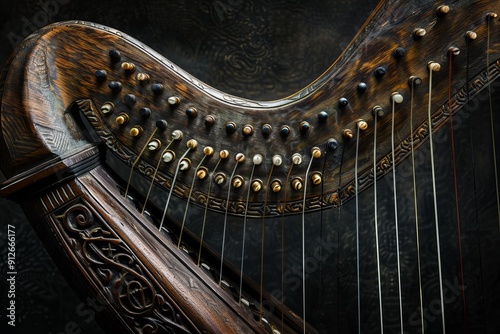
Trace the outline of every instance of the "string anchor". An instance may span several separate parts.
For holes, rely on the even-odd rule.
[[[433,72],[437,72],[440,71],[441,67],[442,66],[438,63],[433,61],[430,61],[428,64],[428,69]]]
[[[477,33],[476,33],[473,31],[467,31],[466,33],[466,37],[470,40],[475,40],[477,37]]]
[[[460,49],[458,47],[454,47],[454,46],[449,48],[449,54],[453,56],[458,56],[460,53]]]
[[[394,92],[393,94],[392,92],[391,99],[393,102],[398,104],[403,102],[403,96],[398,92]]]

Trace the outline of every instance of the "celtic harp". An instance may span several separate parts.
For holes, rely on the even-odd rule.
[[[204,84],[135,39],[109,27],[82,21],[62,22],[45,27],[26,39],[13,53],[1,77],[1,169],[8,179],[1,187],[1,195],[19,203],[62,272],[81,295],[98,297],[107,306],[97,317],[108,332],[169,333],[497,333],[500,329],[499,299],[500,203],[498,175],[500,59],[500,2],[491,0],[440,2],[436,1],[382,1],[343,53],[322,76],[295,94],[276,101],[258,101],[232,96]]]

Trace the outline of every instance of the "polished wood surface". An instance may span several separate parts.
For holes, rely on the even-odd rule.
[[[244,307],[191,260],[190,255],[200,237],[190,233],[185,250],[177,247],[176,238],[158,231],[155,220],[136,211],[133,201],[123,198],[127,173],[113,168],[105,155],[113,155],[117,161],[136,170],[135,179],[149,180],[153,175],[157,188],[173,193],[175,204],[188,202],[200,210],[206,207],[217,221],[232,217],[259,219],[293,219],[301,214],[313,221],[314,213],[344,206],[411,155],[410,141],[418,148],[429,141],[428,108],[432,113],[432,129],[437,130],[445,125],[451,114],[458,114],[469,100],[488,87],[500,74],[500,34],[497,17],[490,14],[500,12],[499,4],[494,1],[456,1],[446,13],[434,2],[382,1],[347,49],[320,78],[294,95],[275,101],[255,101],[228,95],[202,83],[135,39],[111,28],[87,22],[64,22],[45,27],[22,43],[11,58],[2,78],[1,125],[2,171],[10,178],[2,187],[2,195],[20,201],[43,239],[70,276],[75,276],[83,293],[99,295],[109,303],[108,313],[115,321],[111,324],[132,332],[231,332],[302,331],[302,323],[295,309],[282,306],[274,296],[264,296],[277,308],[261,321],[258,306]],[[205,156],[207,146],[216,151],[203,165],[209,171],[216,171],[224,182],[215,187],[217,173],[204,180],[197,180],[195,167]],[[384,110],[387,116],[378,118],[376,166],[374,173],[371,147],[374,127],[374,110]],[[178,232],[182,219],[180,213],[168,212],[169,229]],[[131,199],[144,201],[143,185],[136,181],[131,184]],[[395,151],[391,152],[392,124],[389,114],[392,108],[398,108],[394,121],[397,141]],[[172,163],[162,163],[156,174],[155,167],[161,160],[167,146],[176,158]],[[180,158],[184,155],[191,166],[177,178]],[[255,180],[261,181],[261,191],[246,192]],[[157,150],[144,150],[153,138],[161,147]],[[161,204],[153,197],[147,210],[154,212]],[[450,87],[448,65],[453,58],[453,81]],[[172,140],[173,130],[182,130],[182,140]],[[305,162],[294,166],[293,154],[299,154]],[[270,192],[271,180],[280,185],[281,191]],[[418,101],[411,121],[409,102]],[[226,150],[230,157],[218,164],[221,152]],[[189,139],[196,140],[197,147],[185,147]],[[258,165],[252,159],[258,153],[264,158]],[[307,332],[321,331],[314,325],[307,325]],[[243,183],[243,187],[234,187],[236,175]],[[455,56],[458,50],[467,53],[467,57]],[[394,96],[402,99],[404,104],[394,103]],[[277,154],[283,160],[279,165],[274,158]],[[328,154],[330,159],[318,159]]]

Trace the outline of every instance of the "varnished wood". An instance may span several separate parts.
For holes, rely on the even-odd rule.
[[[203,158],[203,147],[212,146],[217,153],[227,149],[230,155],[218,170],[229,177],[238,153],[243,153],[247,159],[238,166],[239,188],[231,190],[229,204],[224,197],[233,180],[208,193],[207,181],[195,180],[192,201],[200,207],[210,198],[209,209],[215,213],[259,218],[330,209],[344,204],[354,196],[355,146],[343,134],[346,129],[356,133],[359,120],[368,128],[360,134],[361,146],[373,137],[373,108],[377,105],[390,111],[392,92],[399,92],[405,101],[410,99],[408,80],[413,75],[424,81],[416,90],[417,100],[426,101],[428,96],[429,61],[441,64],[441,71],[433,73],[432,109],[435,129],[441,127],[451,114],[461,112],[466,90],[471,98],[500,75],[500,29],[496,21],[491,24],[491,49],[486,51],[487,13],[500,11],[498,1],[456,1],[445,14],[434,1],[382,1],[361,31],[331,68],[309,86],[291,96],[275,101],[253,101],[227,95],[198,81],[140,42],[113,29],[88,22],[64,22],[45,27],[25,41],[12,56],[2,78],[1,115],[1,169],[10,179],[2,188],[2,195],[21,201],[50,249],[59,259],[67,255],[68,275],[81,275],[82,291],[108,299],[109,313],[120,328],[132,332],[146,332],[152,328],[179,333],[190,332],[224,333],[269,332],[272,327],[255,320],[250,309],[241,307],[230,294],[208,278],[185,253],[168,240],[118,192],[120,180],[113,180],[102,166],[97,166],[106,149],[127,165],[132,165],[155,129],[157,119],[168,121],[167,130],[155,130],[162,149],[143,154],[137,167],[138,173],[150,178],[164,148],[168,143],[173,130],[182,130],[184,139],[170,146],[177,158],[173,164],[162,164],[155,182],[166,190],[171,189],[178,158],[184,153],[188,139],[195,139],[199,146],[188,155],[192,168]],[[358,161],[361,183],[360,192],[393,168],[390,153],[390,117],[382,117],[378,123],[379,143],[377,171],[373,171],[370,151],[362,149]],[[409,142],[413,137],[418,147],[428,139],[427,111],[423,102],[418,102],[414,128],[410,129],[409,107],[396,113],[398,140],[395,165],[409,155]],[[108,283],[124,274],[118,269],[142,271],[135,272],[152,297],[141,312],[129,312]],[[306,207],[302,207],[303,193],[288,184],[275,193],[261,191],[272,165],[272,157],[279,153],[284,163],[273,171],[273,178],[285,184],[294,153],[300,153],[306,161],[294,168],[292,178],[311,178],[319,185],[308,187]],[[137,264],[136,268],[121,268],[113,262],[95,264],[85,248],[89,240],[99,243],[107,242],[120,247]],[[454,59],[452,97],[449,105],[446,66],[451,46],[469,50],[469,64],[462,58]],[[328,161],[312,161],[310,176],[305,174],[313,146],[320,153],[326,151],[326,143],[331,138],[337,139],[340,146]],[[191,169],[175,181],[174,196],[185,199],[196,173]],[[288,331],[300,331],[300,322],[291,311],[278,309],[268,320],[279,324],[282,311],[286,314]],[[248,178],[252,169],[251,156],[261,154],[265,160],[255,171],[252,181]],[[250,192],[249,208],[245,208],[246,190],[258,178],[259,191]],[[153,114],[146,119],[138,113],[141,107],[149,107]],[[172,313],[168,319],[159,310],[167,301]],[[211,171],[217,162],[217,154],[203,165]],[[113,102],[114,111],[106,114],[100,108],[108,102]],[[151,88],[157,82],[164,86],[163,92],[157,96]],[[225,127],[228,122],[235,122],[236,132],[228,134]],[[289,126],[291,134],[284,138],[278,131],[283,126]],[[269,123],[273,131],[264,136],[260,128]],[[110,54],[113,49],[121,54],[120,61],[114,61]],[[317,118],[321,111],[327,111],[328,119],[323,122]],[[394,55],[397,46],[406,50],[401,58]],[[362,81],[368,89],[361,93],[356,86]],[[474,40],[466,38],[468,30],[478,35]],[[467,87],[466,66],[473,83]],[[96,75],[98,70],[107,72],[104,80]],[[415,29],[425,29],[425,34],[414,35]],[[340,98],[347,98],[349,104],[341,106]],[[343,168],[342,185],[336,182]],[[285,207],[279,205],[283,197],[288,199]],[[490,64],[485,63],[485,52],[489,53]],[[106,257],[100,248],[91,250]],[[304,121],[311,127],[305,131]],[[133,127],[140,130],[130,134]]]

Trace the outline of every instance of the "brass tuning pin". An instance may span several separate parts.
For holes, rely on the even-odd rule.
[[[263,185],[263,182],[259,179],[254,179],[251,184],[251,188],[253,192],[258,192],[262,189]]]
[[[302,190],[303,188],[303,182],[302,178],[298,177],[295,177],[291,182],[292,188],[297,191]]]
[[[315,185],[317,185],[321,184],[322,180],[322,176],[320,172],[313,172],[311,176],[312,183]]]
[[[234,176],[232,182],[232,186],[235,188],[239,188],[243,186],[244,184],[244,178],[238,175],[236,176]]]
[[[279,180],[274,180],[271,184],[271,188],[273,192],[277,193],[277,192],[281,191],[282,187],[281,181]]]

